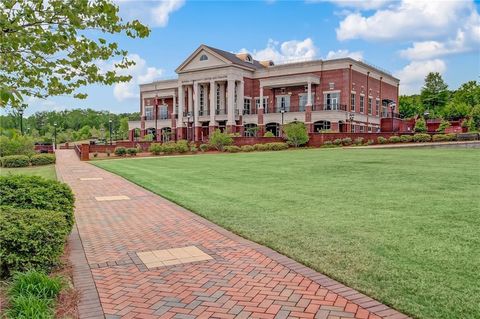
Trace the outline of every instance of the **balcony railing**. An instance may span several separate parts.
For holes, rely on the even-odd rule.
[[[254,115],[258,113],[257,111],[259,111],[255,108],[250,108],[248,109],[244,109],[243,111],[243,115]]]
[[[317,104],[312,106],[312,111],[347,111],[347,105],[343,104]]]
[[[216,109],[215,112],[216,115],[223,115],[227,114],[226,109]]]
[[[204,109],[206,110],[199,110],[199,116],[206,116],[210,115],[210,113],[208,109]]]
[[[173,115],[169,112],[165,112],[167,113],[159,113],[157,117],[157,120],[162,120],[171,119],[171,115]],[[151,116],[146,116],[145,119],[147,121],[154,121],[155,119],[153,115]]]

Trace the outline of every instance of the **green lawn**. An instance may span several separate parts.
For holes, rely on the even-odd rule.
[[[116,173],[190,209],[218,224],[243,236],[270,247],[406,313],[421,318],[480,318],[480,149],[313,149],[311,150],[114,160],[99,161],[94,164]]]
[[[45,166],[38,166],[18,168],[0,168],[0,176],[6,176],[10,174],[20,174],[40,176],[49,179],[57,180],[56,179],[55,165],[47,165]]]

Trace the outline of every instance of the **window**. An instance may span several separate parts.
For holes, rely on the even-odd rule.
[[[264,113],[267,113],[268,109],[268,97],[263,97],[263,103]],[[258,110],[260,106],[260,102],[259,104],[260,98],[255,98],[255,103],[257,111]]]
[[[332,90],[334,89],[335,85],[335,83],[333,82],[329,82],[329,89]]]
[[[299,94],[299,112],[304,112],[308,101],[308,93],[304,94]],[[314,101],[314,93],[311,93],[311,101]]]
[[[364,113],[364,97],[362,94],[360,97],[360,113]]]
[[[372,114],[372,98],[369,97],[368,100],[368,114]]]
[[[249,98],[244,98],[244,114],[254,114],[252,109],[251,108],[251,99]]]
[[[200,85],[199,88],[199,111],[200,115],[204,115],[204,110],[206,106],[205,105],[205,89],[204,85]]]
[[[204,54],[202,56],[201,54],[200,61],[204,61],[208,60],[208,56]]]
[[[332,129],[331,128],[331,122],[329,121],[318,121],[314,123],[314,132],[319,132]]]
[[[350,110],[353,112],[355,112],[355,102],[356,98],[355,100],[356,95],[355,93],[351,93],[351,105]]]
[[[146,120],[152,120],[154,119],[153,112],[153,107],[149,106],[151,107],[145,107],[145,114]]]
[[[276,99],[276,112],[279,113],[282,109],[289,113],[290,109],[290,96],[288,95],[284,95],[280,96],[277,96]]]
[[[325,109],[328,110],[338,110],[338,106],[340,102],[340,94],[338,93],[326,93],[325,96],[324,100],[325,102]]]
[[[219,110],[220,108],[220,84],[217,84],[216,87],[216,109]]]
[[[360,132],[360,133],[364,133],[364,126],[362,125],[359,126]]]
[[[368,132],[371,133],[372,131],[372,127],[370,126],[368,126]]]
[[[376,116],[379,116],[379,108],[380,100],[378,99],[376,99],[375,110]]]
[[[246,62],[253,63],[253,59],[252,59],[251,55],[247,55],[246,58]]]
[[[167,105],[163,105],[159,107],[159,118],[162,119],[168,119],[168,107]]]
[[[352,124],[351,123],[350,130],[351,133],[355,133],[355,126],[356,125]]]

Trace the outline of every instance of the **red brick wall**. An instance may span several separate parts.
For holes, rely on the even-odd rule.
[[[284,142],[283,138],[279,137],[234,137],[234,145],[238,146],[249,145],[260,144],[276,142]]]

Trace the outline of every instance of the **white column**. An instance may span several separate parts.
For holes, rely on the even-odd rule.
[[[259,109],[263,109],[264,108],[263,103],[263,86],[260,86],[259,99]]]
[[[176,96],[174,92],[173,97],[173,101],[172,114],[176,114]]]
[[[199,84],[198,82],[194,82],[193,89],[193,100],[194,122],[194,126],[199,126],[199,120],[198,122],[199,116]]]
[[[307,104],[305,105],[309,106],[312,106],[311,93],[311,82],[309,81],[307,85]]]
[[[210,121],[209,125],[211,126],[215,125],[215,119],[216,99],[216,84],[214,80],[210,81],[210,106],[209,104],[210,110]]]
[[[226,109],[225,104],[225,83],[223,82],[221,83],[220,84],[220,104],[219,109],[224,110]]]
[[[187,100],[187,104],[186,111],[188,112],[192,112],[193,102],[193,97],[192,86],[188,85],[190,86],[187,86],[187,96],[188,94]]]
[[[227,96],[227,110],[228,108],[227,114],[228,112],[227,121],[227,125],[235,125],[235,80],[231,79],[228,79]]]
[[[239,81],[237,87],[237,107],[239,111],[240,116],[241,115],[243,114],[244,104],[244,81]]]
[[[177,127],[183,127],[184,125],[183,121],[184,103],[184,89],[183,85],[180,85],[178,88],[178,100],[179,98],[178,105],[179,105],[178,110],[178,116]]]

